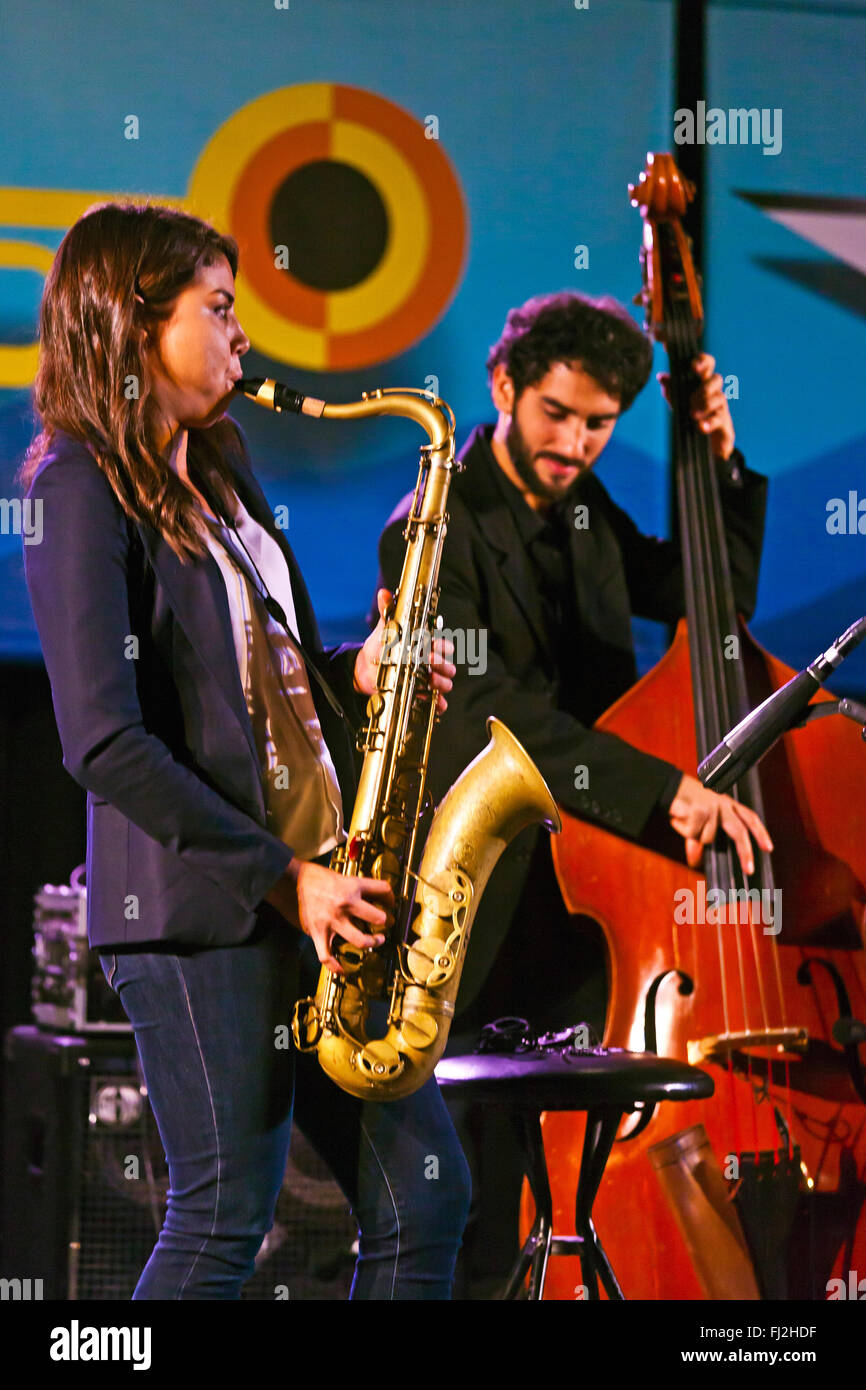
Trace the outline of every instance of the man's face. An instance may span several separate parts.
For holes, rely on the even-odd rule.
[[[501,363],[493,372],[493,398],[500,414],[494,438],[494,452],[503,469],[521,489],[529,505],[539,511],[561,499],[581,475],[593,466],[609,439],[620,411],[619,402],[577,365],[555,362],[540,382],[525,388],[515,405],[513,384]]]

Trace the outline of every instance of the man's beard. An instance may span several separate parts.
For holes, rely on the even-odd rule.
[[[506,447],[515,470],[530,494],[551,503],[559,502],[575,488],[580,480],[579,476],[565,490],[547,484],[541,479],[536,471],[529,448],[518,424],[515,411],[512,415],[505,439]]]

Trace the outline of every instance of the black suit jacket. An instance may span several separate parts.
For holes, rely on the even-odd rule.
[[[92,946],[111,947],[167,940],[202,945],[225,945],[245,940],[256,924],[256,909],[291,859],[293,850],[267,831],[259,763],[239,675],[224,580],[212,556],[183,564],[159,532],[128,519],[88,448],[60,432],[33,480],[27,496],[42,500],[42,543],[25,547],[25,576],[49,678],[65,768],[87,791],[87,857],[88,929]],[[247,462],[245,449],[231,464],[235,490],[249,512],[279,543],[289,566],[301,640],[358,721],[364,708],[351,683],[356,647],[323,652],[309,597],[294,557]],[[313,695],[347,808],[353,803],[354,771],[350,742],[342,724],[312,682]]]
[[[679,546],[641,533],[592,472],[582,477],[573,500],[588,506],[589,527],[570,531],[570,550],[579,624],[574,636],[581,664],[580,719],[561,708],[558,653],[549,646],[533,569],[497,476],[498,467],[489,445],[491,427],[476,429],[460,454],[465,470],[454,477],[448,500],[449,521],[441,565],[439,609],[446,629],[485,629],[487,634],[487,665],[483,675],[459,668],[447,710],[435,733],[429,772],[430,789],[437,801],[487,741],[486,717],[494,713],[512,730],[536,762],[557,801],[567,810],[637,839],[667,792],[668,805],[678,779],[673,766],[591,726],[593,721],[635,682],[637,676],[630,622],[632,614],[674,623],[685,611]],[[475,921],[458,999],[463,1010],[476,994],[509,927],[524,884],[538,830],[519,836],[491,876]],[[721,487],[737,605],[747,617],[754,611],[765,507],[766,479],[741,468],[742,482]],[[380,585],[397,588],[405,547],[401,533],[412,496],[408,496],[391,517],[380,540]],[[575,774],[580,764],[588,768],[588,780]]]

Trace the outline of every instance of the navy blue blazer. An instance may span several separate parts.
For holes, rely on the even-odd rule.
[[[256,925],[256,910],[288,864],[294,851],[267,830],[261,773],[239,674],[224,580],[212,555],[183,564],[158,531],[129,519],[87,447],[61,432],[32,480],[27,496],[42,500],[42,541],[24,548],[26,580],[50,684],[65,768],[87,791],[87,908],[90,945],[101,948],[167,941],[216,946],[244,941]],[[245,457],[230,460],[235,489],[248,512],[278,541],[288,564],[301,639],[355,721],[363,717],[363,700],[352,688],[356,646],[323,651],[310,599],[296,562]],[[312,680],[313,697],[340,782],[348,822],[354,791],[353,752],[345,727]]]

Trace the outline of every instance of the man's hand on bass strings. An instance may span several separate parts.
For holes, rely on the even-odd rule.
[[[691,364],[699,384],[690,399],[691,414],[701,432],[707,435],[714,456],[727,461],[735,446],[735,432],[728,401],[724,393],[722,376],[715,372],[715,359],[707,353],[703,353]],[[666,400],[670,403],[670,373],[660,373],[657,377]]]
[[[705,788],[696,778],[684,774],[668,811],[671,826],[686,840],[686,860],[691,867],[698,867],[705,846],[713,843],[719,830],[723,830],[734,843],[736,852],[744,873],[750,876],[754,871],[754,854],[750,833],[760,848],[768,852],[773,850],[773,843],[760,818],[749,808],[726,795],[722,795]]]

